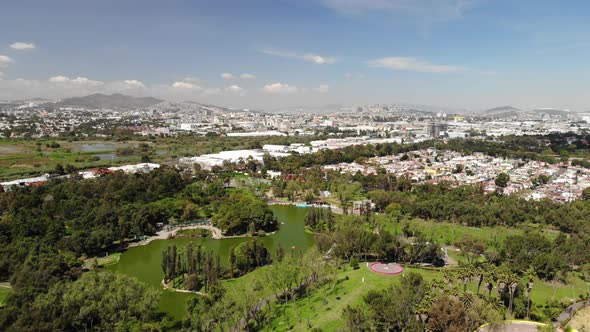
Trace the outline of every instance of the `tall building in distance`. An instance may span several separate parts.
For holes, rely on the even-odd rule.
[[[448,126],[446,123],[441,122],[437,119],[434,119],[429,125],[428,131],[431,138],[438,138],[445,137],[446,135],[447,130]]]

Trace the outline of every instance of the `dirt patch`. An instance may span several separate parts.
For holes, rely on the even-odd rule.
[[[572,328],[577,330],[581,332],[582,331],[590,331],[590,307],[586,307],[578,311],[573,317],[570,321],[568,325]]]

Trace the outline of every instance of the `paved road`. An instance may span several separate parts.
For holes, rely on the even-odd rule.
[[[587,304],[587,300],[585,300],[573,304],[569,306],[560,314],[556,320],[556,322],[560,325],[565,325],[565,324],[576,312],[582,308]]]
[[[506,322],[503,326],[493,329],[488,326],[484,327],[479,330],[481,332],[537,332],[538,325],[530,322]]]

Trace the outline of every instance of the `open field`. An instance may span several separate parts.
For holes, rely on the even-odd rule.
[[[238,278],[224,280],[221,282],[222,286],[226,288],[229,294],[238,298],[245,293],[247,289],[252,289],[252,288],[261,290],[261,297],[267,297],[273,295],[273,291],[265,285],[267,284],[264,279],[266,271],[268,268],[268,266],[263,266],[245,275]]]
[[[58,163],[64,166],[68,164],[80,169],[136,163],[141,162],[142,155],[148,155],[153,162],[162,163],[184,157],[218,152],[226,150],[260,148],[264,144],[276,144],[305,143],[318,138],[317,136],[294,137],[210,137],[183,136],[179,137],[136,137],[131,140],[117,140],[113,138],[80,140],[60,138],[16,139],[0,138],[0,181],[18,178],[36,176],[52,172]]]
[[[326,285],[315,291],[308,297],[300,299],[280,308],[284,312],[273,320],[266,331],[284,331],[288,330],[299,331],[306,331],[316,327],[326,331],[334,331],[343,327],[342,312],[347,305],[357,305],[361,303],[364,295],[370,290],[380,290],[398,282],[404,273],[413,272],[419,273],[427,280],[442,279],[443,275],[439,270],[433,270],[406,268],[402,275],[382,275],[372,272],[366,267],[366,263],[362,263],[360,269],[356,270],[349,269],[339,272],[337,276],[339,282],[336,286]],[[532,302],[539,304],[545,303],[554,299],[558,301],[569,302],[574,294],[578,296],[586,288],[580,279],[572,280],[572,286],[552,284],[536,280],[532,295]],[[477,284],[474,280],[468,284],[467,290],[476,293]],[[493,290],[492,296],[496,296],[496,290]]]
[[[391,231],[397,234],[401,234],[405,223],[408,223],[410,229],[421,233],[443,245],[449,245],[454,243],[463,237],[468,236],[485,241],[491,247],[502,244],[506,238],[511,235],[521,235],[525,232],[530,231],[539,231],[551,240],[558,236],[558,231],[547,228],[542,228],[536,225],[521,225],[517,228],[513,227],[498,226],[494,227],[472,227],[454,223],[416,219],[393,222],[384,215],[377,218],[382,228]]]
[[[308,297],[296,301],[282,307],[285,313],[273,321],[264,331],[283,331],[287,330],[300,331],[307,331],[313,328],[319,328],[326,331],[332,331],[343,327],[342,312],[347,305],[356,305],[360,304],[364,295],[370,290],[377,290],[384,289],[390,285],[398,283],[403,274],[399,275],[383,275],[371,272],[364,262],[358,270],[348,269],[337,274],[338,283],[334,285],[326,285],[315,291]],[[420,274],[428,281],[442,276],[441,272],[421,269],[406,268],[405,273],[412,271]]]
[[[32,176],[53,172],[58,164],[64,165],[71,165],[80,169],[95,167],[107,167],[120,164],[140,162],[140,155],[117,155],[116,150],[137,146],[138,142],[119,143],[115,142],[89,141],[58,141],[45,139],[33,140],[20,140],[0,139],[0,180]]]

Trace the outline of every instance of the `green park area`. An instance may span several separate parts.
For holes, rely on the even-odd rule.
[[[0,286],[0,307],[4,306],[6,298],[12,291],[10,288]]]
[[[97,259],[98,263],[99,264],[97,265],[102,267],[112,265],[118,263],[119,260],[121,256],[121,253],[112,253],[112,254],[102,257],[101,257]]]
[[[347,305],[361,305],[364,296],[371,290],[381,291],[390,286],[398,284],[406,272],[414,272],[420,274],[427,281],[437,280],[442,281],[444,277],[442,270],[411,268],[405,268],[404,274],[391,276],[374,273],[363,264],[360,268],[355,270],[349,267],[345,270],[337,273],[335,282],[327,284],[316,290],[311,291],[310,295],[276,309],[280,312],[264,330],[271,331],[307,331],[313,328],[318,328],[324,331],[335,331],[345,328],[345,323],[342,319],[342,312]],[[577,278],[572,285],[558,285],[537,280],[536,285],[532,293],[532,302],[542,305],[554,301],[564,301],[569,302],[573,295],[583,294],[586,290],[585,284]],[[468,291],[476,293],[477,283],[473,281],[467,284]]]
[[[121,330],[145,329],[214,331],[229,330],[351,330],[355,326],[379,326],[385,329],[442,331],[429,316],[444,320],[445,307],[458,317],[456,331],[470,330],[487,322],[515,318],[545,322],[555,320],[570,303],[586,298],[590,273],[587,217],[590,213],[589,201],[561,202],[524,200],[518,196],[484,192],[481,187],[440,184],[416,184],[404,177],[391,177],[385,172],[369,175],[322,171],[318,165],[374,154],[370,147],[350,148],[344,153],[323,150],[314,157],[292,156],[280,161],[266,156],[265,164],[290,175],[272,179],[265,177],[263,165],[227,165],[211,171],[197,168],[182,170],[165,165],[151,173],[127,175],[120,172],[88,180],[69,178],[0,194],[3,252],[2,279],[13,281],[14,291],[0,289],[4,321],[13,330],[38,330],[41,323],[55,330],[87,329],[89,320],[106,330],[114,330],[123,322],[129,322]],[[397,262],[406,268],[401,275],[380,275],[366,268],[370,262]],[[197,222],[207,226],[209,231],[192,229],[173,234],[172,228]],[[101,309],[101,318],[90,312],[71,320],[64,319],[92,305]],[[87,273],[80,257],[96,260],[97,268]],[[58,143],[40,148],[56,150],[67,148]],[[136,312],[115,310],[120,307],[145,308]],[[324,200],[337,207],[333,210],[321,205]],[[110,293],[112,302],[99,301]],[[131,149],[145,149],[143,141]],[[74,297],[77,293],[97,296]],[[19,301],[26,295],[26,306]]]

